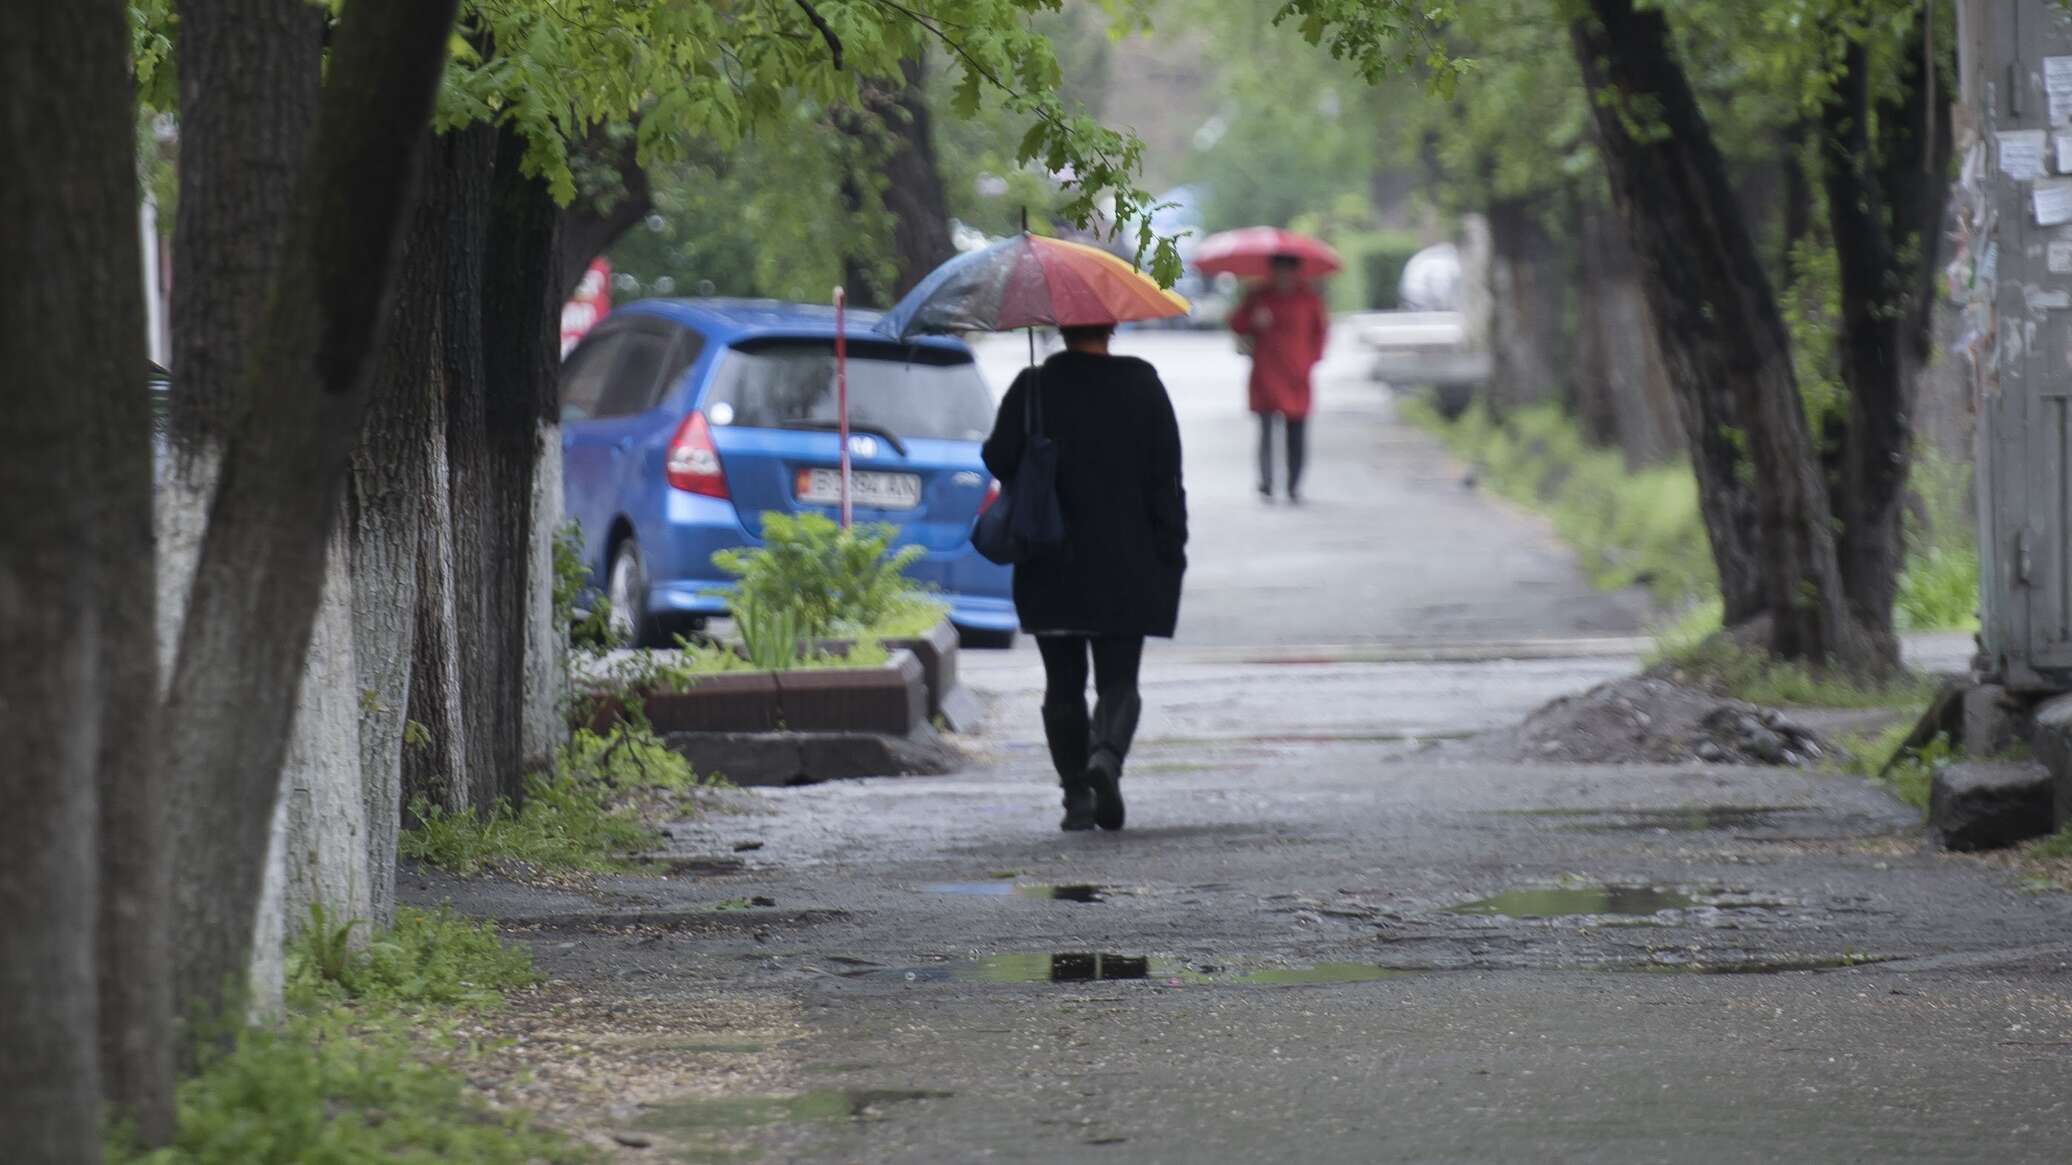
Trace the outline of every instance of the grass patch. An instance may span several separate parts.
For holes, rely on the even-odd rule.
[[[1800,663],[1781,660],[1740,646],[1727,637],[1716,634],[1665,652],[1661,648],[1645,662],[1680,683],[1760,705],[1841,709],[1866,709],[1923,706],[1934,696],[1938,685],[1931,677],[1909,672],[1882,682],[1868,682],[1817,672]],[[1693,628],[1680,633],[1694,634]]]
[[[492,866],[515,865],[541,871],[624,871],[630,857],[654,847],[659,840],[659,819],[696,811],[693,792],[723,784],[697,775],[642,724],[621,724],[605,735],[579,729],[558,754],[553,772],[528,777],[525,800],[518,807],[501,800],[486,817],[467,812],[450,813],[420,797],[410,806],[418,825],[402,833],[400,853],[455,874],[472,875]]]
[[[1936,772],[1956,759],[1958,751],[1946,735],[1937,735],[1926,748],[1903,751],[1904,743],[1913,730],[1911,721],[1894,725],[1878,733],[1843,737],[1835,741],[1834,767],[1841,771],[1861,776],[1884,785],[1900,800],[1924,812],[1928,806],[1930,785]]]
[[[1514,410],[1499,424],[1479,401],[1450,423],[1427,401],[1414,399],[1403,402],[1398,415],[1435,435],[1457,456],[1475,466],[1483,482],[1501,496],[1546,514],[1592,584],[1606,590],[1641,585],[1666,609],[1702,611],[1717,603],[1717,577],[1700,513],[1695,477],[1684,461],[1630,470],[1619,451],[1591,446],[1575,423],[1551,403]],[[1974,522],[1969,512],[1970,466],[1926,453],[1916,456],[1909,484],[1913,503],[1905,519],[1908,557],[1898,581],[1893,624],[1900,630],[1968,630],[1976,628],[1978,565]]]
[[[326,1005],[364,1003],[396,1008],[438,1006],[465,1008],[491,1006],[502,1001],[507,991],[534,985],[540,980],[528,951],[502,943],[491,924],[454,916],[449,909],[434,913],[408,907],[398,908],[393,927],[362,945],[352,941],[361,921],[336,922],[319,906],[313,906],[309,922],[286,954],[286,997],[297,1010],[313,1010]]]
[[[420,911],[400,911],[395,926],[356,950],[347,940],[357,926],[337,923],[319,910],[289,952],[288,1012],[277,1024],[243,1029],[226,1047],[206,1049],[198,1071],[179,1085],[175,1139],[169,1147],[142,1153],[120,1132],[111,1136],[107,1158],[116,1165],[383,1165],[390,1163],[477,1165],[563,1165],[596,1160],[592,1153],[559,1134],[536,1127],[523,1111],[496,1111],[468,1093],[461,1073],[445,1062],[464,1051],[443,1030],[453,1008],[495,1003],[506,990],[536,981],[529,955],[501,943],[487,925]]]

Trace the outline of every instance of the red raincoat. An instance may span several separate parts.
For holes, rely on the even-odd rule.
[[[1310,371],[1323,355],[1329,319],[1322,297],[1307,286],[1284,292],[1267,285],[1249,293],[1230,316],[1232,331],[1251,339],[1253,362],[1249,385],[1250,410],[1261,413],[1279,413],[1294,419],[1305,419],[1311,411]]]

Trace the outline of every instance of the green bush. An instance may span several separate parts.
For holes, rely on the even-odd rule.
[[[861,525],[845,531],[832,519],[811,512],[794,515],[772,512],[763,515],[762,547],[751,549],[715,553],[713,562],[738,580],[730,598],[736,612],[749,611],[759,618],[796,617],[800,637],[811,639],[869,628],[908,601],[914,589],[903,571],[925,552],[919,547],[891,548],[898,531],[890,524]]]

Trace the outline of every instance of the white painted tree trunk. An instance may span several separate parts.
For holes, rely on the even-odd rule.
[[[281,1007],[283,945],[308,918],[311,902],[321,902],[329,915],[340,920],[369,917],[366,815],[360,781],[358,738],[359,701],[353,672],[351,587],[342,529],[328,557],[326,580],[269,840],[269,854],[248,975],[248,999],[254,1016],[276,1015]],[[169,679],[214,492],[217,458],[213,451],[173,458],[158,492],[156,511],[159,597],[157,645],[163,666],[161,674]]]
[[[313,907],[320,907],[334,926],[355,919],[371,921],[368,814],[361,776],[359,730],[362,707],[355,664],[348,523],[338,519],[328,551],[320,605],[312,634],[282,778],[281,796],[287,807],[286,831],[276,843],[283,848],[285,884],[282,904],[285,933],[293,938],[310,919]]]
[[[556,622],[553,606],[555,579],[553,547],[563,521],[563,473],[560,425],[546,422],[540,426],[539,456],[535,471],[529,546],[528,634],[526,648],[523,748],[528,768],[545,768],[567,737],[566,710],[568,683],[566,633]]]

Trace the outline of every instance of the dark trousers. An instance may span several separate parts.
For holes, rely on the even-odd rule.
[[[1083,702],[1088,680],[1090,654],[1096,691],[1102,693],[1135,689],[1145,641],[1143,636],[1037,635],[1036,640],[1046,675],[1046,703],[1053,705]]]
[[[1287,494],[1292,497],[1298,495],[1306,458],[1306,418],[1296,418],[1277,413],[1258,413],[1260,425],[1258,453],[1259,485],[1262,493],[1272,494],[1274,482],[1274,436],[1276,418],[1280,421],[1285,433],[1287,468]]]

